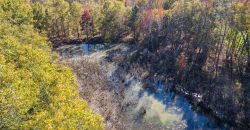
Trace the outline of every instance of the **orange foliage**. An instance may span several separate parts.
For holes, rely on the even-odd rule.
[[[162,15],[164,11],[163,7],[160,7],[158,10],[158,14],[161,16]]]

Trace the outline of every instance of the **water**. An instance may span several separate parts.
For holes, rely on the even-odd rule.
[[[82,55],[89,55],[95,52],[97,52],[102,50],[106,47],[105,46],[104,44],[94,44],[82,43],[84,44],[74,45],[64,45],[56,49],[60,54],[60,56],[64,57],[68,57],[72,58]]]
[[[183,96],[177,95],[169,90],[167,86],[161,83],[155,82],[154,85],[156,89],[153,93],[150,89],[142,89],[142,82],[135,80],[132,76],[126,80],[126,84],[128,84],[128,87],[125,92],[125,103],[131,104],[125,111],[126,118],[131,121],[133,121],[133,129],[138,129],[146,130],[152,128],[156,130],[169,129],[182,129],[193,130],[206,129],[204,130],[211,129],[227,129],[226,126],[221,125],[217,124],[215,120],[193,110],[192,106]]]
[[[189,130],[204,130],[217,129],[221,130],[228,129],[226,125],[219,125],[214,119],[203,113],[198,112],[193,107],[186,99],[185,97],[178,95],[171,91],[167,84],[164,84],[156,81],[152,81],[155,88],[153,92],[151,90],[143,88],[143,83],[137,80],[133,77],[128,75],[125,80],[126,88],[124,92],[124,99],[122,102],[124,109],[122,114],[124,119],[132,124],[131,128],[127,129],[140,130],[162,130],[169,129],[180,130],[184,129]],[[92,56],[96,57],[101,53],[93,53],[103,50],[105,51],[105,46],[102,44],[84,44],[78,45],[66,45],[61,47],[57,49],[63,57],[69,57],[73,58],[80,55],[87,55],[93,54]],[[109,71],[114,71],[116,67],[110,67],[114,68]]]

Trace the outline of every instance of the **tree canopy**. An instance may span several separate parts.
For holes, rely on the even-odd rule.
[[[51,51],[48,40],[43,34],[39,34],[36,29],[33,28],[32,21],[41,22],[41,17],[45,15],[36,10],[44,11],[40,5],[34,5],[33,15],[31,6],[27,2],[26,0],[3,0],[0,4],[0,24],[1,22],[0,29],[0,129],[72,129],[95,130],[103,129],[102,119],[99,115],[95,115],[84,100],[80,99],[78,93],[78,87],[75,82],[75,77],[70,69],[62,65],[57,65],[57,61],[55,56],[51,56]],[[40,28],[42,24],[36,24],[33,26]]]

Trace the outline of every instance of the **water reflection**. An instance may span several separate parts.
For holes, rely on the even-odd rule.
[[[126,119],[134,121],[134,128],[139,129],[146,129],[141,126],[148,126],[150,124],[158,127],[153,128],[155,129],[185,129],[189,130],[204,129],[226,129],[225,127],[217,124],[214,120],[196,112],[192,108],[191,104],[182,96],[177,95],[173,92],[170,91],[170,89],[166,90],[166,86],[164,84],[155,82],[156,91],[152,92],[148,89],[142,89],[142,85],[140,81],[135,80],[131,77],[125,82],[129,85],[125,93],[125,103],[131,104],[126,110]],[[139,124],[140,126],[136,126]]]
[[[105,47],[105,45],[103,44],[94,44],[82,43],[84,44],[76,45],[64,45],[59,48],[57,48],[57,50],[63,58],[64,57],[68,57],[73,58],[77,56],[84,55],[90,55],[90,54],[104,49]]]
[[[142,83],[131,76],[127,76],[125,83],[127,87],[124,92],[124,99],[122,103],[121,103],[124,108],[124,112],[122,113],[124,120],[131,121],[133,125],[131,129],[138,130],[152,130],[177,129],[198,130],[203,129],[201,130],[220,129],[218,130],[229,129],[225,126],[217,125],[216,121],[206,115],[199,113],[193,109],[191,104],[182,96],[178,95],[171,91],[169,87],[165,84],[158,82],[154,81],[155,91],[153,92],[149,89],[144,89]],[[73,58],[80,55],[89,55],[95,52],[106,49],[103,44],[87,44],[85,43],[80,45],[66,45],[61,47],[57,49],[63,57],[69,57]],[[116,70],[112,66],[110,70]],[[112,74],[108,75],[112,77]]]

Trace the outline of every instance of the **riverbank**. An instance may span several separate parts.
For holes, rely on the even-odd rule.
[[[124,44],[118,44],[120,45],[115,45],[107,49],[82,57],[82,56],[71,59],[62,60],[71,67],[72,67],[77,75],[81,88],[80,92],[83,98],[86,99],[95,111],[103,116],[104,118],[106,129],[142,129],[146,130],[151,128],[160,129],[177,128],[181,129],[190,128],[188,129],[197,128],[217,128],[224,129],[229,127],[224,125],[220,119],[213,115],[213,111],[202,104],[202,97],[196,93],[191,93],[176,84],[173,78],[167,73],[169,77],[157,74],[153,71],[145,67],[140,66],[143,62],[139,64],[131,62],[136,60],[127,59],[132,57],[137,53],[136,46]],[[145,120],[150,117],[150,119],[155,117],[150,116],[153,111],[154,115],[160,111],[164,111],[167,114],[161,118],[157,117],[157,122],[153,123],[149,123]],[[174,91],[180,95],[182,95],[188,99],[191,105],[186,106],[185,100],[178,96],[174,96],[168,91]],[[170,105],[168,103],[174,104],[178,103],[183,105],[173,105],[170,110],[165,108]],[[137,98],[142,92],[144,96]],[[152,106],[150,104],[157,104],[158,107]],[[149,102],[147,106],[142,102]],[[137,88],[137,90],[131,90],[131,88]],[[185,115],[180,115],[178,111],[179,111]],[[155,82],[159,82],[162,84],[155,84]],[[195,118],[197,113],[199,118]],[[190,124],[185,124],[187,120]],[[132,109],[137,108],[136,112]],[[126,115],[131,115],[130,117],[126,117]],[[139,115],[139,120],[133,118],[137,118]],[[184,116],[189,113],[188,117]],[[170,98],[166,98],[168,94]],[[164,124],[158,122],[166,122]],[[144,104],[142,106],[137,104]],[[178,122],[181,124],[174,124]],[[207,124],[203,125],[205,121]],[[84,81],[86,83],[80,83]],[[161,88],[160,92],[158,88]],[[172,111],[170,113],[166,111]],[[146,53],[142,51],[141,53]],[[168,102],[167,104],[163,102]],[[199,120],[198,122],[194,120]]]
[[[248,115],[244,110],[242,106],[239,102],[243,98],[241,94],[240,87],[241,85],[237,81],[231,80],[226,76],[220,75],[217,80],[212,79],[204,70],[195,70],[195,68],[190,68],[190,70],[182,70],[178,67],[181,61],[181,57],[175,57],[175,54],[171,52],[170,48],[164,48],[155,52],[152,52],[145,48],[141,46],[135,45],[129,45],[125,44],[119,49],[113,50],[109,52],[108,58],[110,62],[114,62],[118,63],[121,68],[124,69],[126,73],[132,74],[135,78],[139,79],[145,83],[144,88],[152,91],[156,91],[156,86],[149,83],[147,81],[157,80],[165,83],[170,84],[172,90],[181,95],[185,96],[193,106],[199,110],[200,109],[205,113],[215,119],[219,124],[232,126],[241,129],[245,129],[249,127]],[[123,49],[127,47],[126,52],[121,53]],[[240,90],[235,90],[238,88]]]

